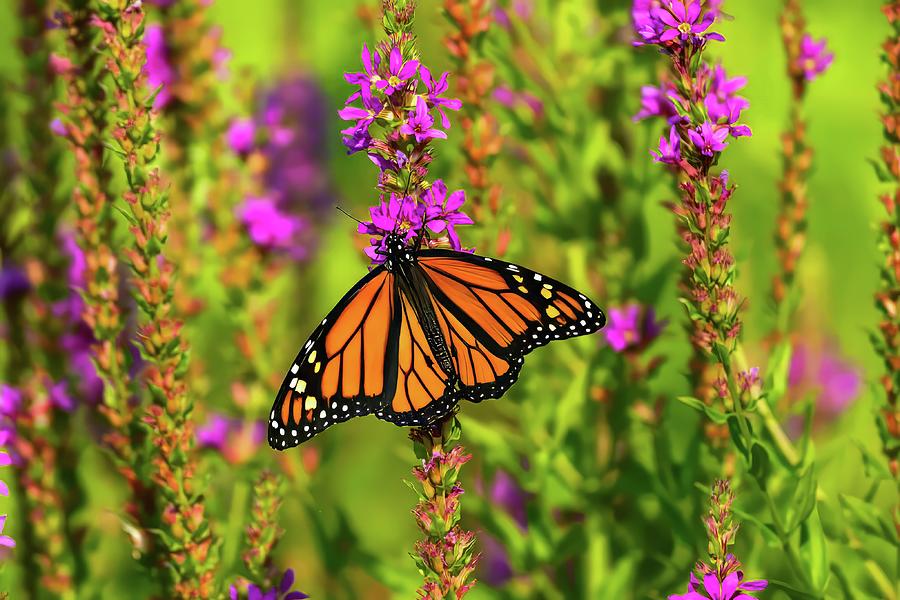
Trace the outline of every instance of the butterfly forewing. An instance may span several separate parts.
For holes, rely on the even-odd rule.
[[[592,301],[572,288],[550,277],[504,261],[450,250],[423,250],[418,257],[418,264],[425,274],[447,344],[454,350],[454,363],[459,375],[461,395],[475,401],[485,398],[500,397],[515,381],[523,363],[523,356],[535,348],[553,341],[597,332],[605,323],[605,315]]]
[[[393,372],[385,366],[392,363],[390,348],[391,331],[395,326],[396,292],[393,274],[380,267],[370,272],[344,297],[315,330],[292,363],[279,390],[269,418],[268,439],[271,447],[280,450],[298,445],[335,423],[375,411],[380,407],[386,386],[390,388]]]

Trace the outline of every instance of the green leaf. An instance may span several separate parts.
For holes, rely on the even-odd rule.
[[[717,424],[724,424],[728,421],[729,414],[720,411],[708,405],[696,398],[688,396],[678,396],[677,400],[694,409],[705,414],[710,420]]]
[[[858,447],[862,456],[865,472],[868,477],[877,481],[886,480],[892,480],[893,477],[888,467],[885,463],[882,455],[877,455],[873,453],[859,440],[853,440],[854,444]]]
[[[787,530],[789,534],[791,533],[808,519],[816,505],[817,481],[815,470],[812,466],[808,466],[799,479],[792,504],[788,511],[787,526]]]
[[[779,580],[769,579],[769,589],[779,590],[784,592],[793,600],[797,599],[802,600],[821,600],[820,596],[811,594],[800,590],[785,582]]]
[[[759,531],[768,546],[772,548],[782,548],[781,540],[774,528],[761,520],[754,515],[736,507],[733,510],[734,514],[744,523],[750,523],[753,527]]]
[[[750,451],[750,472],[756,480],[760,488],[764,490],[766,489],[771,462],[766,448],[761,443],[753,442]]]
[[[802,530],[800,552],[805,559],[813,586],[818,591],[824,591],[828,584],[830,574],[827,544],[822,526],[816,511],[811,511],[809,518],[803,522]]]
[[[892,544],[899,547],[896,530],[883,513],[877,508],[855,497],[840,494],[839,499],[844,510],[844,514],[854,527],[867,533],[880,537]]]

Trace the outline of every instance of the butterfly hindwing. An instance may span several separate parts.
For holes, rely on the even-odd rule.
[[[271,448],[281,450],[298,445],[335,423],[376,411],[382,406],[385,389],[392,387],[396,372],[387,366],[397,362],[391,346],[396,345],[397,315],[397,292],[394,274],[379,266],[365,276],[337,305],[314,331],[291,365],[280,388],[269,416],[268,438]]]

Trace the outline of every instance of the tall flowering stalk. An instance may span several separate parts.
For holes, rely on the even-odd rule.
[[[61,106],[62,114],[61,125],[74,159],[75,182],[73,200],[76,212],[75,226],[79,245],[84,255],[84,284],[80,290],[83,301],[82,318],[92,334],[91,351],[94,365],[103,385],[103,400],[97,409],[109,426],[102,439],[117,469],[128,485],[130,492],[125,511],[136,534],[130,539],[141,547],[148,534],[151,495],[142,473],[140,446],[143,434],[134,410],[128,358],[122,340],[125,324],[120,295],[120,261],[114,249],[115,214],[110,189],[111,175],[105,153],[108,99],[105,87],[105,65],[96,47],[102,37],[92,22],[94,16],[91,0],[68,0],[55,17],[65,37],[65,54],[54,58],[56,72],[65,84],[66,96]]]
[[[736,380],[731,363],[741,326],[739,312],[743,302],[733,286],[736,275],[734,260],[729,247],[731,216],[726,209],[735,187],[729,184],[727,171],[712,172],[730,139],[752,135],[748,127],[738,123],[742,112],[750,104],[736,93],[747,83],[744,78],[729,78],[721,65],[712,66],[700,59],[709,40],[725,40],[720,34],[709,31],[717,16],[717,10],[705,8],[700,1],[669,0],[658,5],[647,1],[647,11],[635,18],[640,44],[654,44],[671,59],[670,76],[657,88],[644,88],[642,117],[655,116],[667,119],[669,131],[660,139],[659,148],[652,153],[656,161],[670,166],[677,173],[682,202],[672,208],[681,223],[680,230],[688,253],[683,261],[688,270],[683,299],[692,323],[691,345],[705,356],[715,359],[720,366],[720,395],[730,398],[733,407],[737,401]]]
[[[174,313],[172,302],[175,269],[162,252],[165,247],[169,212],[167,197],[155,165],[160,144],[153,106],[156,91],[147,86],[146,49],[143,40],[145,14],[141,5],[121,0],[109,0],[100,5],[100,13],[95,22],[103,34],[107,67],[114,85],[114,109],[116,117],[109,142],[122,159],[127,183],[124,198],[133,241],[126,253],[132,272],[133,294],[141,313],[138,324],[142,355],[147,362],[142,376],[152,400],[142,419],[147,429],[151,447],[149,464],[158,499],[157,534],[153,542],[159,546],[165,593],[175,598],[203,598],[211,596],[217,556],[196,471],[195,440],[191,415],[193,404],[187,393],[184,375],[188,366],[187,346],[181,332],[182,324]]]
[[[441,96],[447,89],[447,72],[439,78],[421,63],[415,37],[412,32],[415,4],[414,0],[382,0],[383,26],[387,37],[372,53],[365,45],[362,52],[363,72],[345,74],[346,81],[358,87],[339,114],[342,119],[355,122],[341,133],[349,153],[364,151],[380,170],[377,186],[381,194],[380,203],[370,209],[371,221],[360,223],[358,232],[372,236],[366,253],[375,264],[384,260],[382,251],[389,232],[397,232],[408,242],[416,240],[429,246],[446,245],[458,250],[462,248],[455,226],[471,224],[473,220],[460,210],[466,198],[462,189],[450,193],[442,180],[428,181],[428,167],[432,159],[432,140],[446,139],[450,123],[446,110],[459,110],[461,102]],[[441,421],[412,431],[416,453],[424,464],[413,472],[423,486],[419,505],[413,512],[426,538],[416,545],[416,561],[425,579],[419,597],[431,599],[463,596],[475,582],[467,582],[473,571],[477,557],[474,553],[474,535],[459,529],[459,496],[463,489],[457,482],[458,470],[468,458],[459,444],[460,426],[452,414]]]
[[[503,147],[497,119],[487,108],[495,86],[495,69],[492,63],[484,59],[480,51],[484,37],[494,22],[491,5],[485,0],[465,2],[458,0],[445,0],[443,10],[454,29],[445,38],[444,43],[455,62],[454,74],[458,93],[462,102],[457,101],[457,107],[464,107],[460,121],[463,137],[464,168],[470,191],[475,218],[480,221],[490,215],[497,215],[502,187],[497,181],[491,181],[489,171],[492,163]],[[502,252],[502,238],[498,240],[498,250]]]
[[[834,57],[827,51],[824,40],[817,42],[808,34],[800,0],[786,0],[780,19],[782,38],[787,58],[787,73],[791,83],[791,99],[788,125],[782,136],[783,166],[783,178],[779,185],[780,203],[775,234],[775,242],[779,261],[777,274],[773,276],[772,291],[777,310],[775,336],[783,335],[789,331],[789,320],[798,299],[791,297],[794,288],[797,265],[805,247],[806,238],[808,199],[807,180],[813,158],[813,149],[807,144],[804,111],[804,100],[808,85],[828,68]]]
[[[680,222],[687,255],[683,261],[688,270],[682,299],[694,328],[691,342],[696,350],[714,364],[717,372],[712,389],[719,402],[713,405],[696,398],[682,398],[684,402],[704,412],[712,422],[728,426],[725,431],[755,479],[767,503],[776,536],[787,559],[805,589],[814,590],[824,585],[821,568],[801,559],[799,548],[803,543],[791,535],[801,520],[821,534],[821,525],[815,519],[815,473],[808,454],[799,455],[768,408],[757,367],[747,368],[739,343],[742,323],[739,313],[744,301],[733,287],[736,276],[734,260],[729,248],[731,216],[726,209],[734,191],[726,171],[712,171],[732,138],[751,136],[750,128],[737,122],[749,102],[735,93],[745,85],[744,78],[729,78],[720,64],[714,68],[701,59],[708,41],[725,41],[722,35],[709,31],[718,16],[718,7],[695,0],[638,0],[643,10],[635,21],[639,38],[637,45],[654,45],[671,59],[671,72],[656,94],[643,93],[659,100],[649,105],[649,112],[667,119],[667,130],[653,154],[656,161],[670,166],[677,176],[682,196],[674,211]],[[784,518],[768,488],[769,452],[777,452],[788,467],[790,476],[806,484],[797,486],[794,501],[803,504],[808,512]],[[764,438],[752,428],[753,413],[762,419],[768,438]]]
[[[670,595],[668,600],[751,600],[756,597],[750,594],[763,590],[769,585],[766,580],[745,580],[741,564],[729,549],[734,543],[739,526],[733,519],[734,494],[727,480],[718,480],[713,485],[709,500],[709,514],[704,520],[708,536],[708,562],[698,561],[695,571],[691,573],[687,594]]]
[[[77,258],[68,249],[60,223],[67,201],[61,171],[63,154],[52,119],[58,87],[55,83],[51,50],[53,43],[50,19],[51,2],[29,0],[19,3],[20,36],[18,40],[24,63],[23,90],[28,105],[22,117],[28,134],[20,161],[22,172],[19,210],[27,213],[27,224],[12,254],[27,267],[29,295],[21,313],[9,315],[22,321],[9,325],[23,347],[12,352],[12,357],[27,358],[10,381],[19,381],[18,403],[4,403],[2,416],[11,430],[9,444],[15,461],[19,492],[16,497],[20,510],[34,525],[23,530],[20,558],[24,567],[27,591],[34,593],[39,585],[66,598],[75,594],[85,566],[78,546],[80,534],[68,517],[82,504],[82,491],[74,475],[77,462],[71,446],[72,415],[79,393],[77,378],[82,374],[70,370],[73,365],[67,343],[75,334],[74,328],[80,324],[80,315],[74,309],[78,293],[68,287],[77,279]]]
[[[900,308],[897,303],[900,298],[900,119],[897,114],[900,109],[900,2],[887,2],[882,9],[891,27],[891,34],[883,45],[883,58],[888,67],[888,77],[879,87],[884,108],[883,123],[884,144],[881,149],[882,163],[876,165],[881,179],[894,187],[885,192],[880,199],[886,211],[886,217],[880,225],[880,247],[886,256],[881,269],[881,285],[875,296],[876,304],[882,315],[879,325],[880,336],[873,336],[874,345],[884,364],[884,373],[880,379],[886,396],[879,411],[878,426],[884,454],[896,484],[900,486],[900,394]],[[895,508],[893,515],[895,524],[900,530],[900,508]]]
[[[472,458],[456,443],[461,435],[461,428],[455,416],[433,426],[413,429],[410,435],[417,456],[423,464],[412,471],[421,486],[418,505],[413,511],[418,527],[426,538],[416,543],[414,556],[417,565],[426,580],[419,592],[419,598],[430,600],[443,600],[447,598],[461,598],[475,585],[475,579],[469,581],[479,557],[475,552],[475,536],[473,532],[464,530],[459,526],[460,516],[459,497],[464,492],[458,481],[459,469]]]

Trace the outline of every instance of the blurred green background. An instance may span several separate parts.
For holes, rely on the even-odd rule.
[[[882,75],[878,46],[888,31],[877,1],[816,0],[807,3],[808,28],[817,37],[826,36],[836,57],[830,72],[812,85],[806,101],[810,141],[817,155],[810,183],[809,242],[800,270],[804,296],[799,313],[802,336],[817,344],[832,339],[844,358],[862,371],[865,383],[851,409],[817,437],[820,483],[829,493],[862,491],[867,485],[860,458],[851,441],[862,440],[878,450],[871,408],[880,368],[867,338],[878,318],[872,300],[880,257],[876,247],[874,222],[881,217],[879,186],[868,159],[876,157],[881,140],[876,82]],[[287,532],[279,549],[282,564],[296,568],[299,588],[319,599],[345,597],[346,589],[337,589],[333,574],[346,566],[353,591],[348,598],[412,598],[416,580],[408,553],[417,534],[409,512],[414,499],[402,480],[410,478],[412,455],[404,432],[371,417],[346,423],[313,441],[329,459],[313,478],[291,487],[281,512]],[[740,272],[739,291],[751,300],[744,317],[752,364],[765,363],[761,340],[772,326],[773,314],[769,293],[775,258],[772,241],[781,163],[779,137],[787,119],[789,92],[777,19],[782,3],[774,0],[728,0],[723,8],[732,18],[716,25],[728,41],[710,48],[732,75],[745,75],[749,82],[743,93],[751,102],[743,120],[753,128],[753,138],[733,142],[722,162],[739,188],[732,203],[735,216],[733,246]],[[360,46],[381,37],[358,17],[361,5],[374,10],[376,2],[353,0],[216,0],[211,11],[224,33],[223,44],[233,52],[230,69],[236,75],[247,69],[263,82],[297,71],[311,73],[320,83],[330,102],[329,168],[343,208],[362,218],[376,199],[374,166],[362,156],[347,157],[340,143],[338,109],[350,91],[341,74],[358,68]],[[299,314],[288,297],[279,305],[280,333],[276,337],[286,366],[311,329],[367,268],[350,221],[335,212],[314,262],[297,276],[308,300]],[[103,598],[143,597],[130,587],[127,546],[110,511],[109,494],[122,493],[103,468],[103,460],[96,450],[85,449],[82,477],[92,499],[84,518],[96,518],[108,535],[91,548],[91,563],[112,575],[96,592]],[[559,269],[560,244],[535,235],[528,211],[512,215],[523,198],[517,194],[518,164],[508,153],[501,156],[493,173],[505,180],[504,204],[513,236],[506,258],[566,279]],[[672,196],[662,172],[642,201],[649,234],[648,272],[672,259],[675,240],[672,215],[660,203]],[[452,66],[441,40],[449,28],[436,0],[422,0],[416,21],[423,59],[435,71]],[[670,327],[659,344],[662,353],[676,356],[667,362],[653,388],[673,396],[683,392],[686,343],[678,327]],[[324,556],[312,541],[315,535],[304,501],[320,506],[321,521],[336,539],[342,525],[332,507],[342,507],[357,538]],[[14,46],[17,29],[12,0],[0,2],[0,73],[14,81],[20,68]],[[438,148],[434,168],[454,189],[465,186],[452,129],[450,142]],[[228,478],[222,467],[211,469],[210,494],[217,514],[227,514],[235,491],[218,478]],[[637,149],[629,167],[637,172],[647,169],[649,158],[640,147],[655,140],[659,124],[633,124]],[[677,301],[674,272],[655,309],[673,323],[681,323],[684,312]],[[228,340],[217,338],[214,311],[210,321],[192,330],[197,353]],[[379,576],[411,587],[394,595],[365,567],[343,561],[377,556]],[[491,424],[497,417],[493,402],[462,407],[465,416]],[[477,600],[504,596],[482,585],[469,596]],[[465,487],[476,488],[477,466],[463,473]],[[600,12],[625,8],[628,3],[597,1]],[[9,527],[28,527],[20,515],[11,514]],[[15,579],[15,569],[6,568],[0,581]],[[637,112],[639,97],[634,93],[631,112]],[[540,376],[524,368],[529,382]],[[566,352],[552,346],[540,353]],[[674,419],[689,409],[676,407]],[[648,56],[652,49],[633,50]]]

